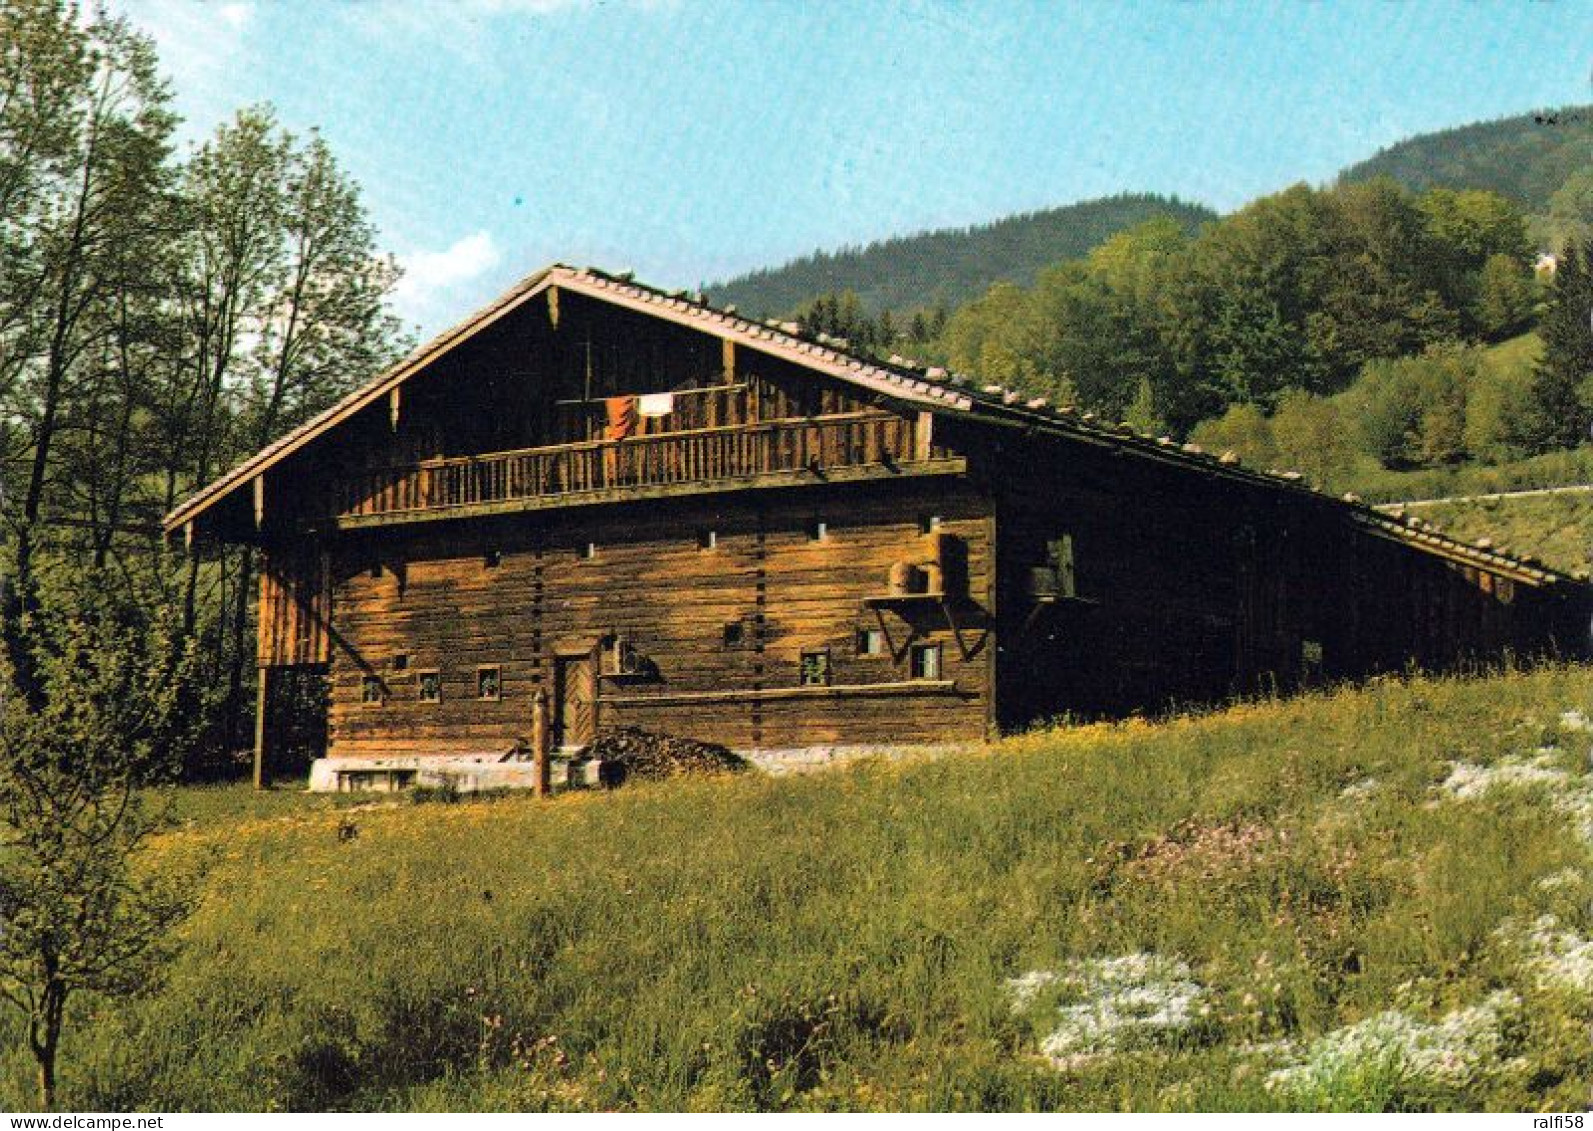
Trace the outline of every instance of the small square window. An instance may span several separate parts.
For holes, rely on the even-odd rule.
[[[826,539],[828,535],[828,525],[824,520],[814,519],[809,522],[807,529],[807,536],[810,541],[821,541]]]
[[[487,568],[496,568],[502,563],[502,551],[494,548],[486,552],[484,559]]]
[[[887,641],[885,631],[879,628],[866,628],[859,630],[857,638],[857,652],[859,656],[882,656],[887,654]]]
[[[409,667],[410,658],[408,654],[399,653],[394,655],[392,661],[392,667],[394,671],[399,672],[407,671]]]
[[[586,542],[582,547],[580,555],[583,560],[591,560],[596,558],[598,550],[596,542]]]
[[[432,670],[419,672],[417,682],[418,698],[421,702],[432,703],[441,702],[441,676],[439,671]]]
[[[366,706],[381,706],[385,698],[385,691],[381,677],[374,675],[364,675],[361,682],[361,703]]]
[[[910,655],[910,677],[916,680],[940,680],[942,671],[942,652],[940,644],[919,644],[912,647]]]
[[[485,700],[499,700],[501,696],[501,669],[497,666],[484,666],[477,669],[477,698]]]
[[[718,534],[716,530],[710,529],[703,529],[698,532],[697,541],[699,550],[712,550],[718,546]]]
[[[936,530],[940,529],[943,524],[943,516],[931,514],[933,515],[921,515],[919,521],[920,532],[924,534],[929,534]]]
[[[746,637],[744,622],[739,621],[731,621],[723,624],[723,644],[727,647],[739,647],[744,644]]]
[[[801,686],[829,686],[831,682],[831,658],[828,649],[804,650],[801,655],[799,682]]]

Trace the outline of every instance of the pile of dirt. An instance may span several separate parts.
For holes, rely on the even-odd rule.
[[[584,753],[586,757],[599,759],[618,770],[613,776],[615,783],[625,780],[656,780],[682,775],[701,775],[740,771],[747,768],[748,763],[724,746],[632,728],[620,728],[604,734],[588,746]]]

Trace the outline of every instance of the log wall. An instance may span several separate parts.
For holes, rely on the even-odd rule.
[[[997,698],[1006,727],[1064,713],[1094,717],[1216,703],[1233,696],[1401,670],[1411,663],[1437,671],[1512,653],[1578,655],[1586,649],[1586,592],[1548,593],[1373,534],[1330,500],[1264,489],[1072,444],[1065,459],[1051,442],[1012,440],[984,447],[973,467],[1001,486],[998,503],[1001,661]],[[1045,562],[1047,540],[1071,536],[1077,599],[1043,604],[1029,596],[1029,571]]]
[[[631,507],[619,506],[454,524],[442,533],[397,532],[347,540],[334,553],[329,756],[481,752],[506,748],[528,732],[533,691],[552,684],[555,658],[593,656],[603,665],[615,640],[623,640],[643,670],[631,676],[605,672],[598,681],[597,727],[632,725],[711,740],[746,750],[829,744],[923,744],[983,739],[990,725],[993,642],[989,636],[994,576],[990,506],[969,487],[951,479],[809,488]],[[926,598],[875,610],[864,602],[887,594],[892,564],[927,554],[922,524],[933,514],[966,561],[966,597],[954,611]],[[911,643],[940,644],[943,666],[939,680],[909,679]],[[801,687],[802,652],[829,649],[830,686]],[[892,655],[859,656],[859,630],[884,627]],[[501,668],[501,699],[477,699],[477,671],[485,664]],[[420,701],[421,674],[440,673],[440,702]],[[381,680],[382,703],[363,703],[366,676]]]

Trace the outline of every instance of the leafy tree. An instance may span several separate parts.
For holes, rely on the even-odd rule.
[[[1283,308],[1262,293],[1240,287],[1223,294],[1208,333],[1209,369],[1224,401],[1253,404],[1270,409],[1289,388],[1313,389],[1327,386],[1326,366],[1311,340],[1287,320]]]
[[[1038,347],[1037,335],[1038,328],[1027,293],[1015,284],[1001,283],[990,288],[986,294],[958,309],[951,317],[945,335],[945,343],[952,367],[978,374],[987,380],[1007,384],[1021,384],[1037,380],[1039,371],[1033,359]]]
[[[1492,255],[1505,255],[1516,260],[1526,260],[1533,252],[1524,215],[1515,203],[1497,193],[1483,190],[1459,190],[1434,187],[1416,199],[1417,206],[1425,219],[1428,233],[1444,246],[1460,269],[1475,271]]]
[[[324,408],[392,360],[404,343],[384,304],[399,274],[391,259],[380,256],[357,190],[318,135],[302,141],[280,127],[269,105],[245,108],[221,126],[182,168],[178,184],[181,225],[173,243],[165,289],[175,316],[167,375],[152,394],[151,426],[164,450],[181,455],[162,464],[163,494],[159,509],[168,509],[180,495]],[[194,556],[189,562],[180,597],[186,631],[199,632],[206,617],[212,646],[205,653],[229,687],[221,741],[236,744],[243,732],[253,554],[244,547],[224,553],[218,569]],[[221,579],[227,580],[228,607],[206,612]]]
[[[1429,377],[1422,390],[1423,403],[1419,429],[1420,444],[1419,453],[1422,462],[1430,466],[1456,463],[1467,457],[1466,432],[1468,399],[1474,371],[1465,354],[1453,353],[1423,370]]]
[[[1271,407],[1283,389],[1290,386],[1329,392],[1335,377],[1330,357],[1323,357],[1321,335],[1306,334],[1307,315],[1322,308],[1322,269],[1330,257],[1325,238],[1335,224],[1320,194],[1302,185],[1256,201],[1202,233],[1192,249],[1191,272],[1200,297],[1202,332],[1192,348],[1203,356],[1223,402],[1252,401]]]
[[[1284,468],[1298,470],[1318,485],[1328,485],[1338,482],[1354,467],[1356,450],[1337,400],[1295,390],[1284,394],[1270,422],[1272,442],[1277,463]]]
[[[1438,188],[1424,194],[1416,201],[1425,218],[1430,241],[1427,250],[1437,271],[1436,283],[1450,307],[1459,312],[1466,334],[1493,341],[1517,331],[1530,314],[1531,266],[1534,256],[1525,218],[1516,204],[1492,192]]]
[[[173,116],[151,40],[99,9],[86,16],[65,0],[0,0],[0,465],[14,469],[3,487],[7,588],[0,595],[0,638],[12,647],[12,690],[31,697],[38,691],[21,635],[51,571],[84,560],[123,583],[175,586],[162,594],[185,609],[184,631],[205,641],[207,662],[234,687],[229,732],[239,734],[252,571],[249,551],[231,550],[174,578],[154,568],[158,549],[149,529],[180,495],[314,413],[389,362],[405,345],[384,306],[397,275],[392,259],[379,255],[358,192],[319,137],[295,138],[279,127],[269,107],[246,108],[184,163],[171,155]]]
[[[1542,224],[1540,234],[1541,241],[1551,250],[1558,253],[1573,245],[1584,249],[1593,245],[1593,170],[1582,169],[1570,175],[1549,199],[1547,214]]]
[[[1232,405],[1221,417],[1199,423],[1192,431],[1191,440],[1209,451],[1217,453],[1234,451],[1250,463],[1273,467],[1278,461],[1270,420],[1259,406],[1253,403],[1245,402]]]
[[[1443,348],[1421,357],[1373,361],[1347,397],[1354,409],[1364,450],[1388,467],[1432,466],[1455,462],[1466,455],[1467,399],[1476,374],[1476,359],[1470,351]]]
[[[1506,254],[1493,254],[1485,261],[1478,275],[1472,317],[1478,331],[1485,340],[1498,341],[1523,332],[1531,323],[1537,296],[1536,280],[1530,267]]]
[[[109,315],[123,305],[129,287],[142,286],[141,253],[156,248],[164,233],[169,137],[174,124],[150,40],[133,32],[125,21],[99,14],[84,28],[70,6],[31,3],[19,18],[28,43],[53,35],[68,47],[44,47],[45,62],[20,65],[25,90],[54,100],[52,105],[25,106],[15,118],[7,97],[0,132],[14,192],[34,202],[21,227],[23,269],[0,297],[0,326],[12,327],[0,367],[9,370],[0,391],[7,420],[5,455],[24,469],[16,506],[7,513],[11,537],[11,587],[0,609],[0,635],[12,650],[11,679],[18,694],[32,698],[37,692],[29,651],[17,647],[23,624],[37,600],[41,528],[63,510],[56,470],[78,411],[91,408],[106,391],[93,378]],[[29,140],[29,130],[45,132],[49,144]]]
[[[164,823],[163,811],[149,800],[147,787],[169,780],[178,762],[182,737],[177,694],[191,669],[191,652],[180,647],[174,625],[144,622],[134,611],[108,602],[106,579],[91,574],[78,578],[77,596],[67,603],[42,605],[30,616],[19,646],[28,648],[40,692],[32,698],[9,696],[0,712],[0,997],[21,1013],[38,1071],[39,1102],[50,1110],[57,1101],[57,1064],[70,1001],[79,994],[128,995],[151,989],[174,946],[172,931],[192,907],[192,885],[177,877],[148,874],[137,865],[140,850]]]
[[[1460,310],[1445,298],[1442,244],[1431,236],[1425,217],[1409,193],[1387,178],[1342,187],[1324,195],[1322,205],[1329,227],[1325,237],[1327,254],[1311,273],[1311,308],[1305,323],[1319,355],[1329,362],[1334,388],[1343,388],[1369,359],[1412,355],[1436,344],[1453,340],[1461,332]]]
[[[1465,447],[1472,458],[1498,463],[1519,459],[1533,452],[1532,419],[1533,374],[1530,366],[1485,363],[1478,365],[1466,404]]]

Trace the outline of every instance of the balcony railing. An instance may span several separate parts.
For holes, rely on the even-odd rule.
[[[877,466],[887,470],[915,460],[916,422],[884,413],[859,414],[707,429],[443,459],[361,473],[334,485],[331,512],[338,519],[455,509],[560,496],[584,495],[621,489],[745,479],[782,472],[809,472],[821,476],[832,468]]]

